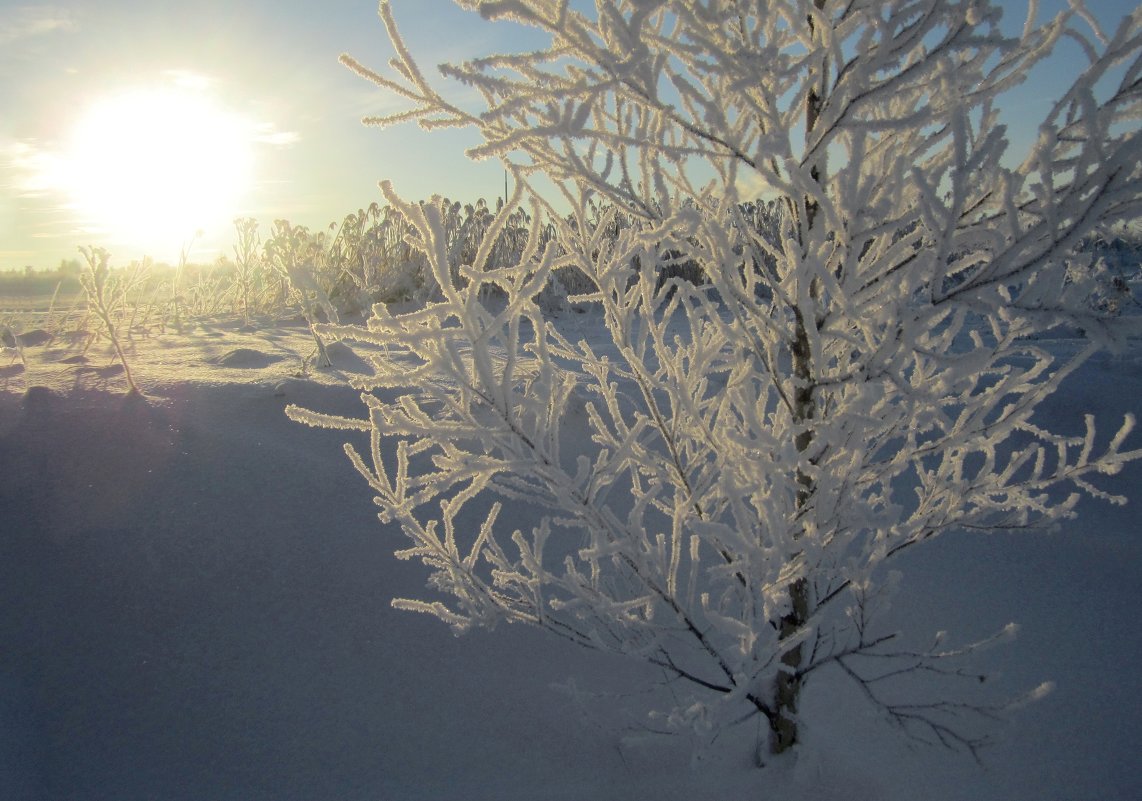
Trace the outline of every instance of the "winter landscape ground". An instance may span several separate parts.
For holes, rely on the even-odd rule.
[[[767,0],[763,3],[629,0],[458,2],[491,23],[534,28],[546,47],[440,66],[457,97],[440,93],[401,35],[393,2],[377,6],[394,56],[382,72],[348,53],[341,62],[390,98],[366,124],[462,129],[481,139],[467,154],[504,164],[504,198],[494,204],[406,200],[384,175],[379,201],[325,230],[238,217],[233,258],[196,268],[185,245],[176,268],[139,260],[124,268],[100,245],[80,247],[86,265],[60,264],[76,296],[0,302],[0,799],[498,799],[795,799],[1117,801],[1140,798],[1142,550],[1137,521],[1142,454],[1134,427],[1142,385],[1138,226],[1142,181],[1142,10],[1107,29],[1077,0],[1041,24],[1032,2],[1020,31],[1005,32],[1002,6],[983,0]],[[1053,50],[1070,75],[1019,136],[1004,121],[1008,98]]]
[[[13,801],[185,799],[803,799],[1008,799],[1012,801],[1124,801],[1142,796],[1142,683],[1136,667],[1142,654],[1142,548],[1136,507],[1082,501],[1079,519],[1053,535],[950,535],[897,561],[905,576],[891,622],[918,640],[941,628],[964,640],[986,635],[1013,620],[1022,626],[1015,642],[976,656],[973,666],[995,677],[983,690],[1005,698],[1051,680],[1055,691],[998,725],[980,764],[943,749],[909,744],[839,671],[821,673],[807,698],[800,752],[760,770],[752,765],[757,717],[710,745],[652,733],[640,711],[671,685],[646,665],[593,653],[517,625],[457,638],[435,619],[391,610],[391,597],[423,595],[424,568],[391,558],[403,538],[376,521],[369,491],[340,451],[348,433],[307,428],[285,418],[286,404],[357,416],[361,404],[342,379],[369,370],[366,350],[335,345],[331,370],[304,368],[314,343],[303,323],[287,320],[246,327],[228,319],[206,319],[130,341],[128,355],[143,396],[131,396],[105,340],[89,348],[31,327],[0,358],[0,793]],[[1142,350],[1089,361],[1042,409],[1047,425],[1078,433],[1088,410],[1111,426],[1142,397]],[[593,314],[564,314],[558,325],[606,350],[606,333]],[[1142,467],[1136,461],[1104,486],[1137,499]],[[1047,345],[1061,354],[1077,343],[1061,338]]]

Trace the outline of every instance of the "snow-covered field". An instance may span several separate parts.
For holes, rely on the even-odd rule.
[[[22,352],[0,351],[0,798],[15,801],[185,799],[437,799],[519,801],[545,799],[757,799],[1115,801],[1142,798],[1142,525],[1142,465],[1137,462],[1104,485],[1135,500],[1123,508],[1083,500],[1080,519],[1053,536],[947,536],[898,560],[905,582],[892,613],[902,629],[921,638],[940,628],[963,640],[985,635],[1014,620],[1023,626],[1015,643],[980,655],[977,667],[1000,674],[988,693],[1013,694],[1053,680],[1055,693],[1012,716],[977,764],[967,757],[907,743],[836,673],[820,675],[806,690],[804,744],[796,757],[753,768],[754,722],[693,757],[693,742],[648,733],[639,724],[650,693],[670,691],[652,668],[575,648],[528,629],[510,626],[457,639],[435,619],[391,610],[391,597],[420,595],[424,570],[390,556],[405,541],[377,522],[369,491],[340,451],[346,432],[309,429],[284,417],[287,403],[352,415],[362,407],[342,378],[368,367],[360,355],[339,346],[333,370],[300,369],[313,344],[304,326],[286,323],[247,331],[222,321],[134,340],[128,357],[145,397],[125,397],[123,374],[100,344],[81,357],[78,346],[29,331]],[[1049,426],[1080,432],[1082,412],[1095,412],[1109,434],[1142,395],[1142,351],[1092,360],[1045,409]],[[569,315],[565,323],[597,335],[594,317]]]

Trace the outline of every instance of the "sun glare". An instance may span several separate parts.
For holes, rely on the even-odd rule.
[[[75,209],[103,235],[155,254],[175,250],[199,229],[229,225],[250,185],[252,169],[251,126],[246,120],[217,106],[205,92],[190,87],[138,89],[104,97],[91,106],[75,127],[68,159],[68,183]]]

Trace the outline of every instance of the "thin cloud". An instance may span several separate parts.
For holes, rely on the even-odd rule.
[[[18,6],[10,9],[0,9],[0,45],[5,45],[62,31],[74,30],[78,28],[78,22],[74,14],[65,9],[48,6]]]
[[[207,90],[216,82],[214,78],[195,71],[179,69],[168,69],[161,74],[174,85],[182,89],[199,92]]]
[[[30,198],[39,197],[59,189],[62,164],[59,155],[39,148],[33,144],[23,141],[0,141],[0,173],[7,173],[3,182],[8,183],[12,196]]]
[[[272,123],[263,123],[258,126],[254,137],[254,141],[260,144],[265,144],[277,147],[289,147],[301,141],[301,134],[294,131],[282,131],[276,130]]]

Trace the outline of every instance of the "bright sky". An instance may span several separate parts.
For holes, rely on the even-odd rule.
[[[438,193],[463,201],[497,197],[503,190],[503,170],[494,163],[471,164],[462,153],[475,139],[457,131],[427,135],[412,125],[381,131],[360,126],[360,117],[384,111],[390,100],[336,62],[343,51],[372,66],[381,67],[391,55],[373,0],[102,0],[0,1],[0,269],[56,266],[63,258],[77,258],[79,244],[107,246],[116,265],[147,255],[173,262],[184,245],[192,243],[191,260],[206,261],[231,250],[233,217],[241,215],[321,227],[380,198],[377,181],[390,178],[404,196],[417,199]],[[520,47],[520,29],[486,25],[448,0],[394,0],[397,19],[422,67]],[[1134,8],[1134,0],[1096,0],[1091,4],[1103,21],[1116,20]],[[1065,0],[1041,0],[1041,14],[1049,14]],[[1005,0],[1014,10],[1026,7],[1020,0]]]

